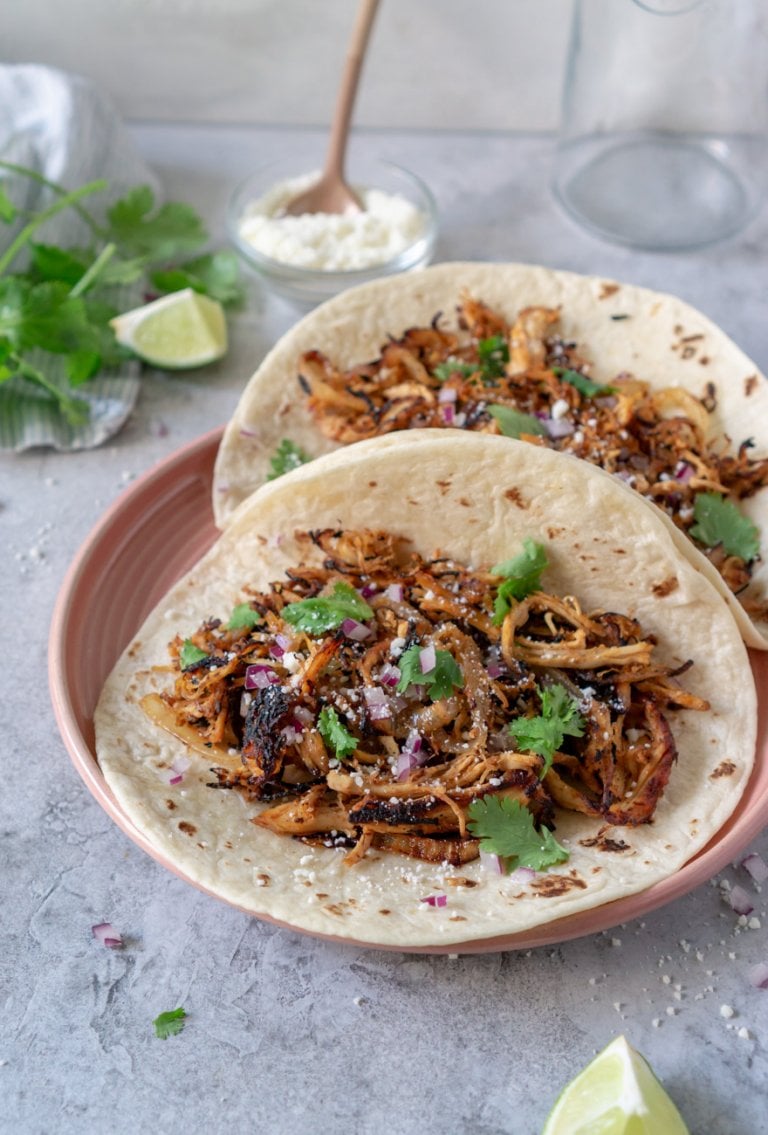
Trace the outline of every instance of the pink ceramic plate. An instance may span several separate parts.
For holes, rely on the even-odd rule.
[[[188,878],[156,850],[132,824],[108,788],[96,761],[92,714],[108,672],[149,612],[175,581],[209,548],[216,536],[211,507],[212,470],[221,433],[219,429],[182,448],[146,474],[121,495],[88,537],[64,579],[54,614],[50,638],[49,675],[53,704],[61,734],[77,770],[101,806],[136,844],[181,878]],[[756,766],[736,813],[693,860],[667,879],[638,894],[518,934],[470,941],[458,945],[425,947],[411,951],[425,953],[476,953],[547,945],[606,929],[644,914],[683,895],[716,874],[743,851],[768,820],[768,698],[761,698]],[[751,661],[759,691],[768,691],[768,653],[752,652]]]

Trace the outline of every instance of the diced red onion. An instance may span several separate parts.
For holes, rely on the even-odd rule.
[[[290,637],[284,634],[277,634],[275,637],[275,641],[284,651],[290,649],[291,641]]]
[[[768,879],[768,866],[759,854],[755,853],[750,853],[741,861],[741,866],[745,868],[757,885],[760,885]]]
[[[301,728],[297,729],[291,724],[282,728],[280,732],[282,736],[287,744],[295,744],[300,738]]]
[[[694,468],[690,463],[683,461],[679,461],[674,471],[674,478],[682,483],[686,483],[690,480],[694,473]]]
[[[189,768],[191,764],[190,760],[185,755],[179,755],[174,760],[170,767],[169,784],[174,786],[183,780],[183,775]]]
[[[400,668],[387,662],[382,668],[379,674],[379,680],[384,686],[391,687],[395,687],[399,683],[401,676]]]
[[[433,894],[420,899],[421,902],[434,907],[445,907],[447,904],[447,895],[443,894]]]
[[[345,618],[341,625],[341,629],[344,635],[354,641],[360,642],[370,637],[373,632],[363,624],[356,620],[351,618]]]
[[[443,386],[438,393],[438,402],[443,404],[454,403],[457,399],[458,392],[456,388]]]
[[[239,436],[247,438],[253,438],[257,437],[256,432],[250,429],[242,426],[239,430]]]
[[[308,708],[304,706],[296,706],[293,711],[293,717],[298,720],[298,722],[305,726],[314,724],[314,716]]]
[[[574,423],[565,418],[559,419],[545,418],[543,423],[550,438],[554,440],[562,438],[571,435],[575,430]]]
[[[391,711],[388,697],[384,690],[379,687],[364,687],[363,694],[371,720],[383,720],[391,717]]]
[[[385,589],[384,594],[385,596],[394,602],[403,602],[404,592],[403,585],[399,584],[391,584]]]
[[[503,875],[503,864],[500,856],[486,851],[481,848],[479,854],[481,866],[486,870],[494,874]]]
[[[463,428],[467,421],[467,417],[466,413],[462,411],[456,414],[454,420],[453,424],[459,428]]]
[[[444,423],[449,426],[454,425],[456,416],[454,405],[450,403],[447,403],[440,406],[441,413]]]
[[[426,761],[426,754],[420,757],[423,742],[421,737],[416,730],[410,730],[402,749],[398,757],[397,768],[398,780],[405,780],[413,768],[418,767]]]
[[[278,684],[280,680],[278,676],[270,666],[261,664],[253,664],[246,667],[245,678],[245,690],[262,689],[273,684]]]
[[[276,659],[281,659],[285,653],[285,649],[276,640],[271,645],[269,649],[270,655]]]
[[[92,932],[94,936],[101,945],[110,948],[118,948],[124,944],[121,937],[109,921],[101,924],[92,925]]]
[[[515,869],[509,876],[510,880],[523,884],[530,882],[535,877],[536,873],[533,869],[523,866],[522,866]]]
[[[298,719],[298,718],[295,714],[290,721],[290,725],[298,736],[304,732],[304,725],[305,723]]]
[[[436,657],[436,650],[433,643],[419,651],[419,663],[422,674],[426,674],[435,669],[437,660]]]
[[[729,904],[736,913],[740,915],[749,915],[754,909],[754,905],[752,900],[748,893],[740,886],[733,886],[727,894]]]
[[[752,986],[759,989],[768,989],[768,964],[764,963],[759,963],[750,969],[748,976],[749,981]]]
[[[230,492],[230,486],[227,484],[219,484],[217,487],[217,492],[220,494],[224,494]]]
[[[486,668],[486,671],[489,678],[494,679],[498,678],[507,672],[504,664],[500,662],[490,662]]]
[[[361,598],[368,599],[377,594],[378,589],[374,584],[370,583],[363,586],[360,591]]]

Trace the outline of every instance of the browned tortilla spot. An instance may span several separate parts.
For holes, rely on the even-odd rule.
[[[605,830],[601,829],[595,836],[588,839],[579,841],[580,845],[586,847],[594,847],[602,851],[613,853],[621,853],[625,851],[631,851],[630,845],[620,839],[609,836]]]
[[[744,381],[744,390],[745,396],[749,397],[754,392],[758,385],[758,376],[755,374],[748,376]]]
[[[179,830],[190,836],[190,837],[196,834],[197,830],[194,825],[186,821],[180,821],[178,825]]]
[[[386,909],[380,909],[378,913],[385,916],[390,914],[391,912],[390,910],[385,908]]]
[[[445,480],[438,480],[436,483],[442,496],[444,495],[449,489],[451,485],[451,481],[447,479]]]
[[[167,808],[172,811],[176,809],[177,805],[173,800],[169,799],[165,802]]]
[[[271,883],[271,878],[267,873],[263,873],[256,876],[258,883],[263,886],[269,886]]]
[[[734,762],[729,759],[726,759],[717,766],[710,775],[710,779],[717,779],[731,776],[736,770],[736,766]]]
[[[464,497],[459,499],[459,504],[465,507],[472,507],[472,502],[466,498]]]
[[[511,487],[505,491],[504,496],[519,508],[524,510],[528,507],[522,496],[520,490],[516,487]]]
[[[567,875],[550,875],[534,880],[531,885],[538,895],[542,897],[557,897],[565,894],[572,889],[586,889],[587,883],[577,875],[573,874]]]
[[[464,877],[448,877],[445,881],[448,886],[459,887],[472,888],[478,885],[477,881]]]
[[[653,594],[660,598],[668,595],[678,588],[679,582],[676,576],[671,576],[657,584],[653,585],[652,590]]]
[[[340,917],[343,917],[345,913],[340,904],[329,904],[324,907],[328,912]]]
[[[608,283],[606,282],[601,284],[600,292],[597,297],[601,300],[608,298],[616,293],[620,290],[620,286],[616,283]]]

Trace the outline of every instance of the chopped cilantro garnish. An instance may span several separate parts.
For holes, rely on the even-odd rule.
[[[547,436],[546,428],[540,420],[533,416],[504,405],[493,404],[488,406],[488,411],[498,423],[502,434],[507,437],[518,438],[524,434]]]
[[[509,345],[504,337],[497,335],[478,341],[478,352],[481,374],[484,382],[491,383],[496,378],[504,376],[506,364],[509,360]]]
[[[336,581],[331,595],[321,596],[298,601],[287,605],[281,613],[286,622],[298,630],[317,635],[339,627],[347,617],[359,620],[370,619],[374,613],[372,609],[360,595],[346,582]]]
[[[523,551],[513,558],[498,564],[492,568],[492,575],[505,577],[498,588],[494,606],[494,616],[493,620],[496,625],[501,624],[512,606],[511,599],[520,600],[540,588],[541,575],[549,563],[544,546],[526,537],[523,542]]]
[[[270,459],[270,471],[267,476],[267,480],[275,479],[287,472],[311,461],[311,457],[291,440],[283,437],[275,452]]]
[[[709,492],[697,494],[694,504],[694,516],[695,524],[689,530],[690,535],[707,547],[721,545],[726,554],[737,556],[747,562],[754,560],[760,553],[760,540],[758,528],[739,511],[735,504],[716,493]]]
[[[415,643],[403,653],[398,662],[401,676],[397,686],[397,692],[402,693],[411,685],[422,685],[428,687],[431,700],[436,701],[451,696],[454,690],[464,687],[464,678],[458,665],[450,652],[439,649],[435,651],[436,662],[434,667],[426,672],[422,672],[420,659],[422,647]]]
[[[569,854],[557,841],[547,828],[536,831],[533,815],[519,801],[493,795],[487,795],[470,803],[467,810],[469,818],[468,826],[473,835],[480,839],[481,850],[503,857],[507,871],[522,865],[538,871],[568,860]]]
[[[185,639],[179,653],[179,661],[181,669],[184,670],[190,667],[204,659],[208,656],[206,652],[198,647],[189,639]]]
[[[249,602],[243,602],[234,607],[227,625],[227,629],[232,630],[237,629],[254,627],[262,621],[262,616],[250,606]]]
[[[607,385],[597,384],[579,372],[571,369],[556,366],[552,368],[554,374],[562,380],[575,387],[584,397],[594,397],[598,395],[607,395],[615,392],[615,388]]]
[[[358,739],[351,734],[340,720],[335,709],[326,705],[321,711],[318,718],[318,730],[322,738],[328,746],[332,748],[338,760],[342,761],[354,752],[359,743]]]
[[[179,1007],[174,1010],[161,1013],[153,1021],[156,1036],[161,1039],[166,1039],[171,1036],[178,1035],[185,1027],[186,1012],[183,1007]]]
[[[538,690],[541,703],[541,714],[534,717],[518,719],[509,724],[509,731],[515,738],[520,750],[537,753],[545,758],[541,774],[542,779],[551,767],[554,754],[561,746],[565,736],[583,737],[584,720],[578,710],[578,702],[560,683]]]
[[[455,373],[459,373],[464,377],[468,377],[475,372],[477,368],[470,364],[456,360],[450,359],[434,367],[433,373],[439,380],[444,381],[451,377]]]

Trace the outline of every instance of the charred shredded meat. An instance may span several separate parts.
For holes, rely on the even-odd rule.
[[[305,352],[299,360],[299,381],[316,424],[326,437],[344,444],[396,430],[451,427],[506,434],[575,455],[615,474],[666,512],[712,561],[731,590],[739,594],[749,583],[754,554],[730,554],[697,524],[696,503],[699,494],[715,494],[735,504],[768,485],[768,459],[750,457],[751,440],[743,441],[734,452],[709,440],[713,395],[711,383],[705,385],[700,399],[680,387],[657,388],[624,372],[602,386],[590,380],[591,365],[576,343],[564,339],[558,330],[560,310],[536,306],[523,309],[512,323],[473,297],[464,294],[457,308],[457,329],[445,328],[439,315],[428,327],[409,328],[400,339],[389,339],[376,360],[344,371],[318,350]]]
[[[500,597],[505,579],[490,571],[472,570],[447,558],[424,559],[388,532],[321,530],[299,536],[308,546],[321,549],[322,566],[296,566],[286,580],[248,595],[237,620],[209,619],[185,641],[179,635],[170,645],[175,684],[145,710],[214,763],[215,784],[266,805],[252,821],[276,833],[347,850],[346,861],[353,865],[371,848],[459,865],[479,856],[479,842],[468,819],[472,803],[494,797],[523,805],[538,827],[553,827],[557,808],[573,810],[610,825],[637,825],[650,821],[677,757],[667,711],[709,707],[677,681],[690,662],[674,670],[654,660],[654,642],[634,619],[618,613],[582,610],[576,598],[556,596],[538,588],[522,598]],[[550,752],[534,741],[542,722],[549,722]],[[551,728],[555,703],[563,726]]]

